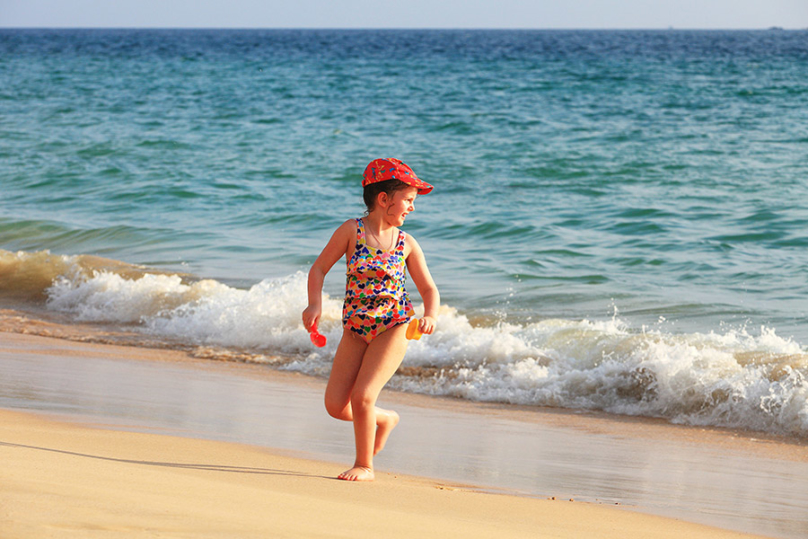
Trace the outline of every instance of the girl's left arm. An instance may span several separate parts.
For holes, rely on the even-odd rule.
[[[408,243],[411,243],[411,247],[410,252],[406,259],[407,270],[416,286],[424,303],[425,313],[419,325],[419,330],[425,334],[432,334],[436,325],[436,320],[440,303],[440,294],[428,269],[424,255],[419,245],[412,236],[408,236]]]

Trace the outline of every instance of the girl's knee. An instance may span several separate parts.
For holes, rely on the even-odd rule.
[[[351,406],[354,411],[364,411],[375,407],[377,395],[367,391],[363,391],[354,391],[351,397]]]
[[[348,421],[352,420],[352,416],[348,409],[348,405],[344,403],[340,402],[336,402],[326,398],[324,403],[327,412],[330,416],[340,420]]]

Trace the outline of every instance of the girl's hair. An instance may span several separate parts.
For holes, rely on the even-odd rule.
[[[378,194],[383,192],[390,196],[396,192],[410,187],[410,185],[402,181],[394,179],[384,181],[370,184],[364,187],[363,198],[365,204],[367,208],[366,213],[370,213],[374,208]]]

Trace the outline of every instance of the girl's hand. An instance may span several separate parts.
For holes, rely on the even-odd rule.
[[[436,325],[436,321],[434,317],[429,316],[425,316],[420,319],[419,324],[419,331],[424,334],[430,335],[434,332]]]
[[[310,332],[312,328],[317,327],[321,314],[321,307],[316,305],[310,305],[302,312],[302,318],[303,324],[305,329]]]

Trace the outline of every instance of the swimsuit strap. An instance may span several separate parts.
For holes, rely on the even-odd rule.
[[[356,239],[355,252],[359,251],[364,244],[366,244],[364,224],[362,218],[356,218],[357,228],[357,234]]]
[[[400,230],[399,231],[399,235],[395,250],[396,251],[401,251],[403,257],[404,247],[405,243],[406,233]]]

